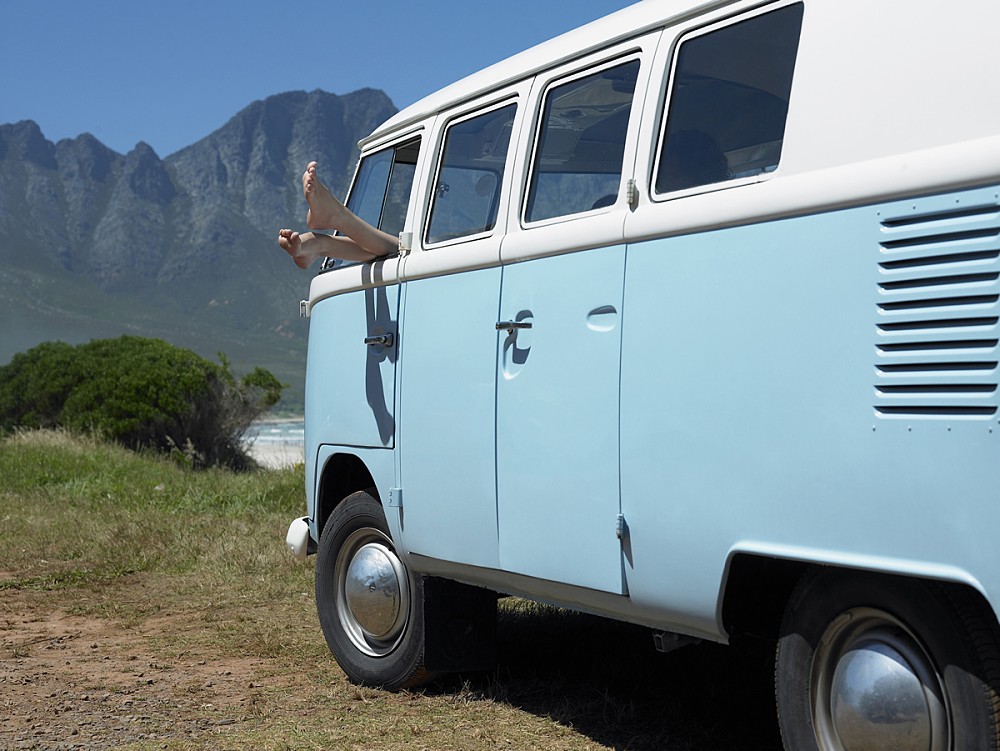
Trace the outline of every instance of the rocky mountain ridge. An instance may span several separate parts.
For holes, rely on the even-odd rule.
[[[366,89],[340,96],[321,91],[283,93],[250,104],[215,132],[162,160],[148,144],[141,142],[127,154],[116,153],[89,134],[52,143],[32,120],[0,127],[0,364],[17,352],[47,338],[75,342],[122,333],[157,335],[211,357],[223,350],[237,365],[260,349],[256,364],[273,365],[289,358],[299,361],[288,373],[298,380],[304,358],[306,324],[295,319],[298,300],[304,296],[311,275],[296,268],[275,246],[279,226],[303,226],[305,211],[299,180],[304,164],[316,158],[325,179],[342,194],[349,183],[357,157],[356,142],[397,111],[383,92]]]

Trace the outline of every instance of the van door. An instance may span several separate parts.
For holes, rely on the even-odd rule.
[[[528,174],[514,178],[529,187],[517,217],[522,229],[508,233],[500,253],[505,263],[501,304],[497,400],[497,478],[500,565],[504,570],[608,592],[624,592],[622,546],[619,536],[619,372],[624,271],[623,224],[628,202],[623,165],[634,161],[638,115],[646,72],[641,69],[640,45],[651,46],[652,38],[628,43],[539,78],[540,116]]]
[[[506,218],[511,140],[518,117],[518,91],[511,88],[437,124],[434,138],[442,143],[436,169],[421,204],[430,206],[425,226],[404,261],[400,370],[398,462],[402,496],[402,538],[408,552],[436,559],[491,568],[498,567],[495,470],[495,432],[496,324],[500,291],[499,249]]]
[[[492,568],[497,565],[496,507],[494,465],[495,324],[500,286],[500,268],[494,267],[442,277],[433,277],[408,282],[404,288],[404,331],[401,341],[399,472],[403,494],[402,535],[409,552],[433,558]]]
[[[501,319],[527,328],[510,328],[501,337],[497,398],[497,476],[501,567],[509,571],[605,591],[622,592],[621,546],[615,532],[619,507],[618,406],[624,247],[615,246],[520,263],[504,269]]]

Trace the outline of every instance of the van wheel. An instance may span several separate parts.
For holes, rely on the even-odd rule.
[[[421,579],[410,574],[395,551],[382,508],[371,491],[357,491],[339,504],[326,523],[318,547],[315,587],[319,618],[328,646],[339,664],[352,682],[392,690],[416,686],[434,677],[423,668],[424,640]]]
[[[973,593],[929,582],[815,568],[804,576],[789,600],[778,643],[775,680],[779,722],[785,749],[831,751],[981,749],[1000,749],[1000,655],[994,616]]]

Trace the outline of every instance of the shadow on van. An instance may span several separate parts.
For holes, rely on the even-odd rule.
[[[471,698],[502,702],[564,725],[606,747],[623,750],[772,751],[781,747],[773,696],[773,643],[755,643],[736,648],[706,643],[689,646],[666,655],[655,651],[649,629],[531,603],[507,597],[498,604],[498,666],[495,672],[448,678],[428,690],[447,692],[461,689],[471,694]]]

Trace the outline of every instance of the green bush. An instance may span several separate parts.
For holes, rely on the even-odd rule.
[[[94,432],[132,448],[149,448],[178,454],[195,466],[226,465],[240,470],[253,464],[244,451],[244,436],[251,422],[276,403],[284,386],[268,371],[259,367],[238,381],[230,372],[228,361],[222,356],[220,366],[192,352],[156,339],[126,336],[74,346],[58,342],[47,342],[17,355],[0,370],[0,430],[64,427],[73,430]]]

